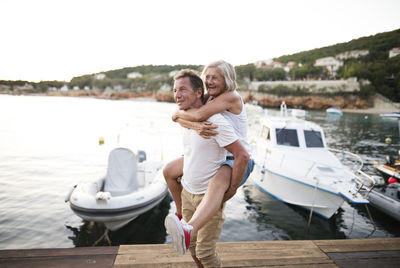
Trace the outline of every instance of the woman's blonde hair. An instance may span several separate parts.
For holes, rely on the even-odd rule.
[[[204,68],[201,74],[201,77],[205,83],[205,74],[208,68],[213,67],[214,67],[218,68],[221,72],[221,73],[225,80],[226,86],[226,90],[229,91],[233,91],[237,89],[236,77],[236,73],[234,67],[229,63],[222,60],[218,60],[220,61],[215,61],[210,63],[206,66]]]

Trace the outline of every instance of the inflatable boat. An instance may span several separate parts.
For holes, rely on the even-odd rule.
[[[108,162],[107,173],[105,177],[101,178],[95,178],[81,183],[73,187],[66,197],[65,201],[70,203],[70,207],[75,214],[84,220],[88,221],[103,222],[109,230],[114,231],[119,229],[140,215],[158,205],[164,198],[168,192],[167,186],[163,177],[162,170],[163,166],[161,162],[152,162],[146,161],[145,153],[139,150],[139,161],[136,155],[130,150],[126,148],[116,148],[110,152]]]

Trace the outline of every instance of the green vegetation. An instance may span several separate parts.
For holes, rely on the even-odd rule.
[[[389,50],[395,47],[400,47],[400,29],[394,31],[377,34],[373,36],[364,37],[348,42],[298,53],[291,55],[287,55],[279,57],[274,60],[286,63],[290,61],[294,61],[298,63],[302,63],[302,67],[293,68],[290,73],[298,79],[303,77],[308,74],[318,74],[318,70],[313,70],[313,65],[316,59],[326,57],[334,57],[338,54],[346,51],[367,49],[369,54],[356,59],[352,59],[344,60],[344,65],[338,70],[338,74],[341,78],[356,77],[359,79],[368,79],[372,84],[366,89],[362,89],[362,94],[370,93],[374,91],[378,92],[396,102],[400,102],[400,55],[389,59]]]
[[[49,87],[53,87],[58,88],[62,87],[65,83],[61,81],[43,81],[35,83],[36,82],[32,82],[21,80],[14,80],[16,81],[8,80],[0,80],[0,87],[8,90],[12,92],[17,89],[21,87],[21,90],[29,90],[33,92],[45,92],[47,91]]]
[[[200,72],[203,66],[197,65],[143,65],[141,66],[131,67],[103,72],[106,78],[100,79],[96,79],[94,74],[77,77],[72,78],[68,85],[71,87],[77,86],[82,89],[86,86],[103,90],[108,87],[114,88],[119,87],[129,90],[133,92],[154,90],[158,90],[165,84],[171,85],[173,80],[169,75],[170,72],[186,68],[198,70]],[[134,78],[128,78],[129,73],[138,73],[142,76]]]

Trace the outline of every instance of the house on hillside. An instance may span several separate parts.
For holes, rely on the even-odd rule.
[[[259,61],[254,63],[254,64],[256,67],[257,68],[267,69],[272,68],[281,68],[285,70],[287,72],[291,71],[290,70],[298,65],[296,62],[292,61],[290,61],[286,64],[276,61],[268,60],[264,60],[266,61]]]
[[[350,50],[352,51],[348,51],[341,53],[340,53],[336,55],[336,59],[343,60],[345,60],[351,58],[357,58],[368,55],[369,54],[369,50]]]
[[[137,72],[132,72],[127,74],[127,78],[132,79],[138,78],[143,76],[141,73]]]
[[[254,65],[257,67],[255,68],[259,68],[263,66],[268,65],[272,63],[272,59],[267,59],[269,60],[261,60],[254,63]]]
[[[106,76],[104,73],[97,73],[99,74],[95,74],[94,77],[95,79],[100,80],[104,79]]]
[[[321,58],[317,59],[314,65],[315,66],[323,67],[327,69],[329,73],[330,71],[331,73],[331,75],[335,76],[337,71],[339,68],[339,67],[343,65],[343,61],[337,60],[336,58],[332,57],[323,57],[325,58]]]
[[[67,92],[69,89],[67,85],[65,83],[60,89],[61,92]]]
[[[289,61],[284,68],[284,69],[287,73],[293,68],[297,67],[298,65],[297,63],[293,61]]]
[[[34,92],[35,90],[34,86],[31,84],[27,83],[23,84],[25,85],[19,86],[18,85],[13,87],[15,92],[23,91],[24,92]]]
[[[273,61],[268,64],[263,65],[256,67],[259,68],[284,68],[286,65],[283,63],[275,61]]]
[[[395,47],[397,48],[392,48],[389,52],[389,58],[395,57],[396,56],[400,54],[400,47]]]
[[[180,71],[178,70],[172,70],[174,71],[170,71],[168,75],[169,77],[173,77]]]

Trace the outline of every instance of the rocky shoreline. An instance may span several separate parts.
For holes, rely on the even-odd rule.
[[[348,111],[365,110],[372,111],[374,107],[374,103],[372,99],[363,99],[355,95],[345,96],[347,97],[337,96],[332,97],[310,96],[301,97],[291,96],[280,97],[273,95],[263,93],[247,91],[239,91],[245,103],[249,102],[260,106],[264,108],[279,108],[283,101],[286,103],[288,108],[292,108],[310,110],[325,110],[330,107],[335,106]],[[158,91],[155,98],[159,101],[164,101],[173,102],[173,94],[170,92],[164,92]]]
[[[355,95],[327,97],[317,96],[304,96],[300,97],[296,96],[292,96],[278,97],[279,96],[264,93],[249,91],[238,91],[246,104],[247,102],[258,105],[264,108],[279,108],[283,100],[286,103],[288,108],[293,108],[309,110],[324,110],[330,107],[335,106],[340,108],[345,112],[377,114],[397,111],[396,107],[375,107],[373,98],[365,99]],[[80,97],[91,97],[105,99],[112,99],[116,100],[123,99],[133,99],[144,98],[162,102],[174,102],[173,96],[173,92],[160,90],[156,92],[154,91],[136,92],[107,90],[103,92],[97,91],[88,91],[80,90],[78,91],[69,91],[65,92],[57,91],[48,92],[40,95],[55,96]],[[37,95],[39,94],[24,93],[20,92],[19,95]]]

